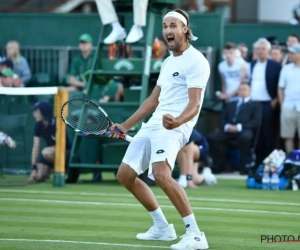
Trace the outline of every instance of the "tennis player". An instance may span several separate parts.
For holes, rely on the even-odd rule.
[[[118,181],[127,188],[149,212],[155,224],[145,233],[139,233],[136,237],[141,240],[150,240],[173,241],[177,236],[173,225],[168,223],[154,195],[149,187],[137,177],[149,168],[148,176],[156,181],[157,185],[165,192],[182,217],[186,228],[186,233],[177,244],[172,245],[170,249],[179,250],[209,249],[205,235],[199,228],[185,192],[181,186],[173,179],[171,175],[178,152],[188,141],[199,115],[207,82],[210,74],[209,63],[201,53],[188,42],[196,39],[189,28],[189,18],[187,13],[178,8],[165,14],[162,25],[164,37],[172,54],[164,62],[156,86],[151,94],[134,114],[122,124],[115,124],[111,127],[112,133],[109,137],[118,138],[118,134],[115,130],[116,127],[125,133],[142,119],[153,113],[149,121],[143,125],[130,144],[124,157],[117,175]]]

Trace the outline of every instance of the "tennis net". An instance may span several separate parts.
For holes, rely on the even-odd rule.
[[[31,161],[31,157],[33,144],[34,130],[36,122],[33,116],[31,107],[36,103],[40,101],[46,101],[54,105],[54,117],[60,118],[60,110],[63,101],[62,98],[66,99],[65,96],[66,90],[55,87],[27,88],[12,88],[0,87],[0,186],[15,186],[28,184],[27,180],[32,170]],[[64,157],[64,155],[58,156],[55,153],[55,164],[61,160],[58,157]],[[42,139],[41,141],[39,156],[45,144]],[[56,135],[62,131],[60,131],[61,127],[56,124]],[[64,98],[60,93],[64,92]],[[56,140],[56,144],[60,142],[60,140]],[[64,168],[64,166],[60,166],[60,169]]]

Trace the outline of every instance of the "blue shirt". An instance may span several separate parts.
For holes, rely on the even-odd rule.
[[[34,136],[41,138],[43,138],[43,139],[48,147],[51,146],[55,146],[55,141],[56,125],[55,120],[53,117],[51,124],[47,126],[42,122],[37,122],[35,125],[34,132]],[[69,138],[67,134],[66,137],[66,149],[70,149],[71,147],[71,143]]]

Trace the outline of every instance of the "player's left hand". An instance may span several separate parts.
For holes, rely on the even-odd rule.
[[[168,114],[164,114],[166,115],[163,115],[163,124],[164,128],[168,129],[169,130],[179,127],[180,125],[176,118],[175,119],[172,115]]]

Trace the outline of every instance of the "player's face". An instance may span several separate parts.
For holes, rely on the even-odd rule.
[[[163,29],[163,35],[167,43],[169,50],[174,51],[178,50],[183,42],[186,42],[186,33],[188,32],[188,28],[178,19],[174,17],[166,17],[163,21],[162,27]]]
[[[238,94],[241,98],[245,98],[249,96],[250,96],[250,88],[248,84],[241,84],[238,89]]]
[[[37,122],[42,121],[43,117],[39,109],[37,109],[33,111],[33,115],[35,119]]]
[[[225,49],[223,53],[226,61],[229,62],[233,62],[236,56],[236,52],[235,49]]]

